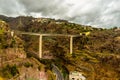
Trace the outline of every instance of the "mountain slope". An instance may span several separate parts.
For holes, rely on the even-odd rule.
[[[48,59],[44,59],[38,60],[45,65],[47,70],[51,70],[51,64],[53,63],[57,65],[62,72],[63,72],[64,76],[68,74],[71,71],[78,71],[82,72],[87,79],[88,80],[100,80],[98,79],[107,80],[119,80],[120,78],[120,62],[120,38],[119,40],[120,35],[120,31],[118,30],[112,29],[108,29],[94,28],[90,26],[79,25],[77,24],[71,23],[67,21],[63,20],[57,20],[46,18],[41,18],[23,17],[18,17],[14,18],[7,18],[7,20],[12,30],[17,30],[29,32],[44,33],[48,33],[67,34],[80,34],[81,36],[77,38],[74,38],[73,47],[74,45],[73,52],[74,52],[71,56],[69,53],[69,38],[67,37],[44,37],[43,40],[43,56],[48,55],[48,56],[51,55],[53,56],[53,59],[49,60]],[[25,41],[25,45],[24,46],[26,53],[37,54],[38,52],[38,42],[39,37],[33,36],[23,36],[17,35],[21,37],[21,39]],[[85,34],[89,32],[91,34],[87,35]],[[32,55],[27,55],[30,56]]]

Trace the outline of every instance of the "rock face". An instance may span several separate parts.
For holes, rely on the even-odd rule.
[[[26,58],[26,54],[24,50],[23,44],[24,44],[22,40],[18,37],[16,35],[12,36],[11,35],[10,33],[11,31],[8,24],[5,22],[1,20],[0,21],[0,76],[6,77],[9,78],[17,74],[18,73],[19,73],[17,69],[17,66],[16,66],[19,61],[19,59],[24,59]],[[13,68],[14,70],[12,70]],[[15,71],[15,74],[14,72]]]
[[[42,69],[44,69],[44,65],[42,64],[36,59],[32,57],[33,58],[27,58],[26,51],[25,53],[24,46],[23,47],[24,43],[24,42],[21,38],[14,34],[13,36],[13,34],[11,35],[12,30],[10,30],[9,25],[5,22],[0,20],[0,76],[0,80],[2,80],[1,78],[5,78],[5,80],[32,80],[30,79],[34,80],[38,80],[42,78],[42,79],[47,80],[48,76],[47,74],[49,74]]]
[[[0,20],[0,55],[4,56],[6,59],[10,60],[16,58],[25,58],[26,56],[25,52],[24,51],[23,44],[24,44],[22,40],[18,37],[16,35],[12,36],[11,35],[10,33],[11,31],[8,24],[5,22]]]

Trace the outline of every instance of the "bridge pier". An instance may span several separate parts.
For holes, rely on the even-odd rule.
[[[39,58],[42,58],[42,35],[40,35],[39,38]]]
[[[70,54],[74,53],[73,52],[73,36],[70,36]]]

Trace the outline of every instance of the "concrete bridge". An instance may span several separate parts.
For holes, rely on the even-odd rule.
[[[30,35],[39,36],[39,58],[42,58],[42,38],[46,36],[47,38],[48,36],[55,37],[59,37],[57,36],[65,37],[69,37],[70,39],[70,54],[74,53],[73,52],[73,38],[76,37],[80,37],[82,35],[76,35],[62,34],[48,34],[38,33],[26,32],[16,31],[14,32],[19,34],[26,35]],[[11,33],[12,37],[14,33],[12,30]]]

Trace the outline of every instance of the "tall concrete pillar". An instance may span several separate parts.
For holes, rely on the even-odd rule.
[[[42,58],[42,35],[40,35],[39,38],[39,58]]]
[[[73,36],[70,36],[70,54],[74,53],[73,52]]]

